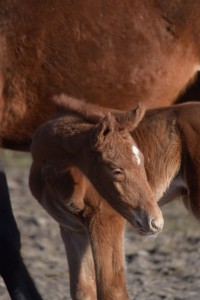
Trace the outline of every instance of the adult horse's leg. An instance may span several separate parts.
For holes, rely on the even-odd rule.
[[[73,300],[93,300],[97,299],[96,292],[96,283],[95,278],[94,263],[90,243],[86,230],[83,228],[78,231],[72,229],[68,229],[65,227],[60,227],[61,233],[62,238],[65,245],[66,253],[68,261],[69,270],[70,278],[70,288],[71,296]]]
[[[188,196],[184,198],[183,197],[183,202],[188,210],[193,213],[194,216],[199,220],[200,220],[200,163],[199,159],[200,151],[200,147],[195,144],[195,145],[197,149],[193,148],[189,149],[190,153],[188,153],[187,158],[187,160],[185,164],[185,175],[187,183],[188,191]],[[198,140],[193,133],[193,137],[195,137],[194,141],[198,141]]]
[[[1,161],[0,162],[0,273],[6,285],[11,298],[11,299],[16,300],[40,300],[42,299],[37,290],[23,262],[22,258],[20,254],[20,234],[15,220],[12,211],[9,195],[6,177],[3,168]]]
[[[106,203],[101,203],[100,210],[94,214],[88,223],[88,229],[90,237],[94,259],[95,264],[97,287],[97,296],[98,300],[127,300],[128,296],[126,288],[125,276],[125,272],[124,268],[125,264],[124,257],[124,245],[123,240],[124,234],[125,220],[115,211]]]

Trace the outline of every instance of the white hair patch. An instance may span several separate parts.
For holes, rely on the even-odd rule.
[[[141,160],[139,154],[140,152],[138,148],[134,145],[132,147],[132,151],[135,156],[137,160],[138,166],[141,162]]]

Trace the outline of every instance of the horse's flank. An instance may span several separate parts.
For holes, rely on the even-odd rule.
[[[151,0],[147,2],[143,1],[108,1],[87,1],[83,3],[79,0],[76,3],[62,0],[58,2],[50,0],[41,2],[40,7],[33,1],[20,0],[12,3],[3,0],[2,5],[5,9],[1,11],[0,56],[1,67],[0,80],[0,137],[2,146],[13,148],[24,149],[31,141],[32,134],[39,125],[52,117],[59,109],[56,103],[52,100],[54,95],[64,93],[70,96],[107,107],[126,109],[134,108],[140,101],[148,107],[157,107],[171,104],[194,76],[199,69],[200,61],[200,45],[199,41],[200,27],[200,7],[199,2],[179,1],[165,1]]]

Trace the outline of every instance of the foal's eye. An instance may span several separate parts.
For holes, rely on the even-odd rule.
[[[120,180],[124,179],[124,173],[122,169],[120,168],[113,168],[112,171],[113,176],[117,179]]]

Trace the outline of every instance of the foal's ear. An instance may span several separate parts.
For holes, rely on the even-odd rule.
[[[92,147],[96,149],[100,149],[104,144],[108,136],[114,132],[116,123],[114,116],[110,113],[108,112],[105,116],[98,124],[95,128],[93,133],[91,141]]]
[[[126,112],[124,112],[116,116],[117,125],[118,124],[120,129],[126,129],[130,131],[134,130],[137,126],[143,117],[145,113],[145,107],[141,104],[139,104],[136,109]]]

